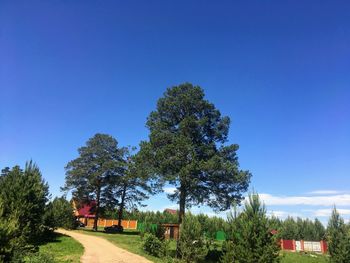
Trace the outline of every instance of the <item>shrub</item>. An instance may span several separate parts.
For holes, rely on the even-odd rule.
[[[178,247],[181,258],[183,260],[186,262],[198,262],[204,259],[208,253],[208,246],[205,241],[201,227],[200,223],[196,217],[189,213],[186,215],[180,228],[180,238],[178,241]]]
[[[156,227],[155,235],[159,240],[164,241],[165,239],[165,231],[166,231],[164,227],[159,223],[158,225],[157,223],[157,229]]]
[[[140,231],[140,235],[142,239],[144,237],[146,233],[150,233],[155,235],[155,230],[153,230],[152,224],[150,219],[147,215],[144,219],[143,224],[142,222],[142,227]]]
[[[246,202],[243,210],[238,216],[236,212],[229,218],[230,224],[230,237],[232,242],[227,242],[222,250],[227,250],[226,251],[221,260],[222,263],[231,262],[237,262],[254,263],[258,262],[263,263],[271,263],[280,261],[279,254],[279,247],[277,241],[270,232],[265,206],[261,202],[257,194],[251,194]]]
[[[74,229],[77,227],[77,223],[74,216],[73,211],[72,204],[63,197],[59,197],[61,198],[56,197],[54,200],[47,205],[44,217],[44,223],[47,227],[52,228],[52,229],[61,227],[67,229]]]
[[[39,252],[37,253],[31,254],[26,257],[24,261],[26,263],[55,263],[55,261],[53,255],[48,253]]]
[[[145,233],[142,244],[143,249],[149,254],[156,257],[161,257],[165,255],[166,253],[166,248],[165,244],[154,235],[149,233]]]

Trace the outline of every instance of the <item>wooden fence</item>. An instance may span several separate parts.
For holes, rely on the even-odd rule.
[[[106,227],[119,224],[117,219],[108,219],[100,218],[97,223],[98,227]],[[122,220],[122,225],[124,229],[129,229],[136,230],[137,228],[137,220]],[[85,226],[89,227],[93,227],[94,222],[94,218],[79,218],[79,222],[80,221],[85,224]]]

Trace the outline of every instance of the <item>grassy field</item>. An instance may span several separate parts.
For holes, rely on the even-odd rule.
[[[40,254],[49,255],[53,257],[55,262],[60,263],[79,263],[84,250],[83,246],[72,238],[58,233],[54,233],[46,239],[41,241],[39,244],[39,250]]]
[[[329,262],[327,257],[322,255],[316,254],[309,254],[302,253],[304,254],[298,253],[288,252],[284,252],[283,255],[283,259],[282,257],[281,263],[324,263]]]
[[[98,236],[102,237],[108,240],[118,246],[133,253],[140,255],[156,263],[163,263],[163,260],[149,255],[142,250],[141,245],[141,239],[137,232],[129,231],[131,232],[126,231],[122,234],[108,234],[101,231],[95,232],[90,229],[75,230],[77,231],[86,234]],[[324,263],[328,262],[327,257],[322,255],[312,254],[305,254],[289,252],[283,252],[281,260],[281,263]],[[209,263],[218,262],[219,254],[217,251],[212,250],[209,254],[208,258],[211,258],[205,261]],[[170,246],[171,250],[175,251],[176,244],[175,241],[171,241]]]

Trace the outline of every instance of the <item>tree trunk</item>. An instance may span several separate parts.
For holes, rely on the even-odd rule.
[[[96,209],[95,214],[94,223],[93,227],[94,231],[97,231],[98,225],[97,225],[99,217],[100,209],[100,196],[101,190],[100,185],[97,189],[96,196]]]
[[[179,244],[180,234],[180,227],[183,221],[183,219],[185,215],[186,194],[186,193],[183,187],[180,187],[180,193],[179,208],[178,219],[179,229],[177,237],[176,258],[177,257],[178,259],[180,256]]]
[[[123,212],[125,204],[125,199],[127,187],[127,184],[124,184],[121,198],[121,202],[119,207],[118,216],[118,226],[120,227],[122,224]]]

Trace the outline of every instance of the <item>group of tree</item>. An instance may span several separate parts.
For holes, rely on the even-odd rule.
[[[230,118],[221,116],[220,112],[213,104],[206,100],[202,88],[186,83],[168,89],[158,101],[156,109],[150,113],[146,125],[149,130],[149,140],[140,142],[139,153],[132,154],[129,148],[119,147],[116,139],[109,135],[103,134],[97,134],[87,141],[86,145],[78,149],[79,156],[66,165],[66,181],[64,190],[72,190],[73,196],[82,202],[94,199],[96,203],[94,229],[97,229],[97,222],[103,210],[117,209],[120,225],[125,208],[130,208],[141,204],[148,196],[159,192],[164,184],[174,185],[176,189],[174,193],[167,196],[179,204],[178,223],[182,223],[186,208],[196,205],[201,205],[205,204],[217,211],[227,210],[233,202],[238,203],[243,199],[242,194],[247,190],[251,175],[248,171],[244,171],[239,168],[237,153],[238,144],[227,144]]]
[[[318,221],[288,218],[283,221],[276,218],[268,219],[265,207],[257,194],[251,194],[241,210],[237,209],[241,202],[250,182],[251,172],[240,169],[237,156],[238,144],[228,144],[230,118],[221,115],[220,111],[206,99],[203,90],[199,87],[186,83],[168,89],[158,101],[156,108],[147,119],[146,126],[149,130],[148,140],[140,142],[139,152],[129,147],[120,147],[116,139],[106,134],[97,134],[88,140],[86,144],[78,149],[79,156],[67,164],[64,191],[71,190],[73,198],[83,203],[92,200],[96,201],[94,229],[97,230],[97,222],[101,214],[117,217],[119,226],[123,217],[157,223],[180,223],[180,231],[176,252],[177,258],[185,262],[199,262],[207,256],[212,239],[217,231],[224,230],[228,237],[222,248],[221,262],[259,262],[266,263],[279,261],[279,247],[276,239],[280,237],[287,239],[319,240],[325,237],[329,243],[329,252],[331,260],[336,263],[350,262],[350,239],[349,228],[334,208],[326,233],[322,224]],[[56,227],[74,228],[76,222],[73,215],[72,206],[65,198],[56,198],[50,203],[48,185],[43,179],[39,169],[33,162],[28,162],[23,170],[18,166],[3,169],[0,178],[0,262],[21,261],[22,256],[36,248],[36,241]],[[169,199],[178,203],[178,213],[174,215],[167,213],[139,212],[136,208],[143,205],[144,200],[161,191],[164,185],[173,185],[176,191],[167,195]],[[158,255],[166,255],[166,244],[161,227],[156,232],[148,227],[149,232],[144,237],[144,248]],[[185,215],[185,209],[195,205],[206,205],[217,211],[227,210],[235,203],[234,209],[227,221],[216,217],[212,218],[205,215]],[[278,230],[278,235],[271,234],[272,229]]]
[[[123,217],[123,213],[126,208],[131,209],[138,205],[142,205],[142,201],[148,198],[150,194],[158,192],[160,188],[156,181],[152,180],[152,175],[146,175],[143,169],[138,169],[137,164],[135,161],[136,156],[132,154],[132,149],[129,147],[119,147],[116,139],[109,135],[105,134],[97,134],[87,141],[86,145],[78,149],[79,155],[77,158],[69,162],[66,167],[66,179],[65,186],[61,189],[65,191],[72,190],[73,199],[79,200],[78,206],[92,200],[96,201],[94,224],[93,228],[97,231],[97,223],[100,215],[118,208],[118,225],[121,226],[121,221]]]
[[[326,229],[322,223],[316,218],[313,220],[307,219],[303,219],[299,217],[295,218],[288,216],[284,221],[276,217],[270,217],[269,221],[271,228],[277,231],[279,238],[293,240],[297,240],[316,241],[325,240]]]
[[[26,164],[24,170],[17,166],[11,168],[4,168],[1,173],[0,180],[0,262],[21,262],[24,256],[37,250],[37,241],[41,239],[51,231],[57,227],[71,227],[74,225],[68,225],[67,222],[73,223],[73,211],[68,201],[64,199],[56,199],[51,203],[49,200],[49,192],[48,185],[43,179],[40,171],[37,165],[31,161]]]
[[[187,213],[180,227],[180,234],[178,242],[178,256],[179,260],[174,262],[189,262],[193,263],[211,261],[226,263],[239,262],[254,263],[258,262],[267,263],[279,262],[280,260],[278,237],[271,232],[269,219],[267,216],[265,206],[260,200],[258,195],[253,192],[249,197],[240,211],[236,206],[229,215],[227,220],[219,220],[215,217],[211,219],[203,215],[195,215]],[[144,235],[143,246],[146,252],[159,257],[165,257],[171,253],[167,251],[167,243],[162,239],[160,235],[150,228],[148,233]],[[227,236],[227,240],[223,243],[222,248],[217,248],[215,253],[212,249],[217,245],[213,240],[213,236],[207,235],[208,231],[209,223],[220,222],[217,226],[226,228]],[[221,253],[216,253],[221,250]]]
[[[157,223],[168,224],[176,224],[178,220],[178,216],[177,213],[173,214],[166,211],[161,212],[159,211],[142,211],[137,209],[134,209],[130,210],[125,210],[123,218],[126,220],[136,220],[141,223],[146,222],[146,221],[151,222],[155,224]],[[109,217],[107,218],[111,218],[115,219],[118,218],[118,214],[114,211],[108,211],[105,215]]]

